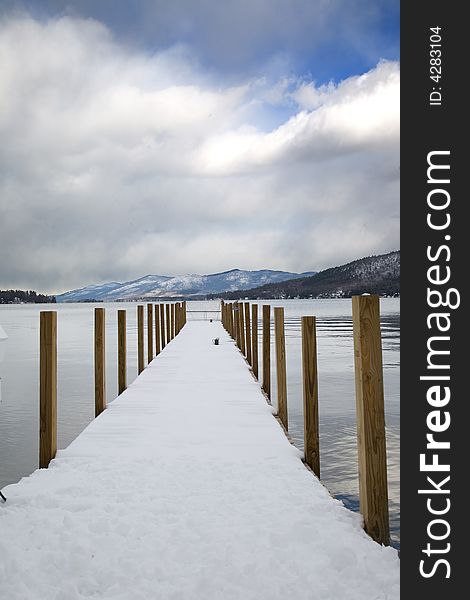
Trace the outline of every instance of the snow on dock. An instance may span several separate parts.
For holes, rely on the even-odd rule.
[[[233,341],[219,323],[188,322],[180,333],[128,388],[66,449],[60,451],[48,467],[3,490],[9,501],[0,507],[0,595],[11,600],[70,600],[90,598],[120,600],[259,600],[265,599],[356,600],[386,600],[400,597],[397,551],[377,545],[362,531],[361,518],[334,500],[301,461],[299,452],[289,443]],[[211,342],[219,336],[220,346]]]

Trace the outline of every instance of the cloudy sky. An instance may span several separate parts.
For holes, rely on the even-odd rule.
[[[133,279],[149,273],[168,275],[217,272],[234,268],[252,269],[317,270],[368,255],[399,248],[399,0],[78,0],[0,0],[0,289],[15,287],[55,293],[88,284]]]

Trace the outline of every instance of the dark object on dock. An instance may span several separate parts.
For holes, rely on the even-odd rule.
[[[212,340],[214,345],[219,345],[219,338],[216,338]]]
[[[6,498],[0,490],[0,496],[3,502],[6,502],[7,500]]]

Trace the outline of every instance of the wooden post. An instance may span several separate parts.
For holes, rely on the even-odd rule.
[[[154,315],[155,325],[155,331],[156,351],[156,357],[161,351],[161,345],[160,322],[160,305],[156,304],[154,308],[155,316]]]
[[[240,347],[239,334],[239,304],[238,302],[234,302],[234,307],[233,311],[234,315],[234,339],[236,343],[237,346]]]
[[[229,328],[229,332],[232,338],[234,338],[234,328],[233,309],[233,303],[228,304],[228,312]]]
[[[95,418],[105,410],[106,406],[105,364],[105,308],[95,308],[94,315],[94,364],[95,404]]]
[[[286,367],[285,342],[284,319],[284,307],[274,307],[274,314],[275,336],[276,358],[277,392],[278,404],[278,414],[286,430],[288,430],[287,392]]]
[[[262,340],[263,378],[262,385],[263,392],[264,391],[269,399],[271,399],[271,363],[270,359],[271,351],[271,344],[270,305],[263,305],[263,318],[262,331],[263,335]]]
[[[388,545],[390,541],[389,526],[385,429],[382,354],[379,300],[378,296],[353,296],[352,301],[356,387],[357,435],[358,443],[359,481],[360,509],[363,516],[365,531],[378,543]]]
[[[167,342],[168,344],[171,340],[171,320],[170,313],[171,313],[169,304],[166,304],[166,318],[167,338]]]
[[[165,347],[166,343],[165,338],[165,306],[164,304],[160,304],[160,322],[161,344],[161,349],[162,351]]]
[[[319,434],[318,397],[317,360],[316,329],[316,319],[312,316],[307,316],[301,318],[302,338],[302,356],[303,390],[304,426],[304,445],[305,461],[310,467],[319,479],[320,477],[320,457]]]
[[[252,366],[252,346],[251,337],[250,314],[250,305],[247,301],[244,306],[245,308],[245,314],[246,336],[246,355],[248,363]]]
[[[127,388],[127,354],[126,331],[126,310],[118,310],[118,396]]]
[[[153,304],[147,304],[147,336],[148,346],[147,350],[148,360],[148,364],[152,361],[154,356],[153,351]]]
[[[252,309],[252,364],[253,372],[257,380],[258,378],[258,305],[253,303],[251,307]]]
[[[172,338],[173,340],[176,335],[176,305],[173,303],[171,306],[171,328]]]
[[[183,301],[183,325],[185,325],[187,321],[187,312],[186,301]]]
[[[137,307],[138,335],[138,375],[144,370],[144,308],[141,304]]]
[[[57,315],[56,311],[41,311],[40,316],[40,420],[39,443],[39,468],[47,468],[51,460],[55,457],[57,450]]]
[[[240,336],[239,334],[240,342],[240,349],[243,355],[246,355],[245,334],[244,305],[241,301],[239,304],[239,328]]]

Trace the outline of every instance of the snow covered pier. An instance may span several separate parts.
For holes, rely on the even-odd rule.
[[[220,322],[188,322],[131,384],[64,450],[59,451],[48,467],[4,489],[8,502],[0,506],[0,595],[11,600],[71,600],[89,598],[120,600],[251,600],[340,600],[388,600],[400,598],[397,551],[376,543],[362,530],[362,518],[341,506],[302,462],[300,453],[290,443],[241,353]]]

